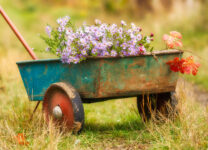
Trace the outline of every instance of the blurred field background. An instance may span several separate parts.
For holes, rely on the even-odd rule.
[[[169,121],[162,125],[151,122],[144,124],[136,112],[135,114],[136,106],[135,98],[104,102],[95,104],[85,104],[86,125],[84,130],[81,135],[71,135],[71,133],[60,133],[54,126],[47,127],[41,115],[41,106],[38,110],[32,122],[27,122],[36,103],[29,102],[29,101],[16,65],[16,61],[28,60],[31,59],[23,47],[14,35],[4,20],[0,17],[0,117],[0,150],[9,149],[115,149],[208,149],[208,113],[207,106],[202,105],[195,102],[201,93],[194,93],[194,88],[196,84],[204,93],[208,90],[208,65],[207,61],[208,51],[208,0],[102,0],[35,0],[31,1],[25,0],[11,0],[13,1],[0,0],[0,4],[4,9],[15,24],[29,45],[33,48],[39,58],[47,58],[56,57],[44,52],[46,46],[40,38],[40,34],[44,33],[46,24],[55,25],[56,19],[62,16],[69,15],[76,25],[80,25],[85,21],[90,25],[97,18],[106,23],[120,23],[120,20],[124,20],[129,24],[132,22],[142,27],[145,34],[150,34],[151,32],[155,34],[154,46],[155,50],[165,49],[165,45],[162,40],[162,35],[170,31],[175,30],[181,32],[183,36],[184,49],[193,53],[185,53],[185,56],[194,55],[196,60],[201,64],[197,77],[182,75],[178,88],[178,92],[180,96],[179,106],[181,110],[179,119],[175,122]],[[18,132],[26,135],[29,145],[27,146],[18,145],[15,138]]]

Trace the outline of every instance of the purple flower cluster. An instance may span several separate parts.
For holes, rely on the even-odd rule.
[[[59,26],[54,30],[49,26],[46,27],[46,31],[49,37],[44,39],[49,46],[48,49],[49,51],[57,54],[61,58],[62,62],[67,63],[78,63],[83,60],[84,60],[89,56],[99,57],[108,56],[114,57],[119,56],[133,56],[145,54],[148,48],[150,48],[150,43],[153,39],[152,33],[151,36],[143,36],[141,33],[141,28],[132,23],[128,29],[126,22],[122,20],[121,22],[121,26],[114,24],[110,25],[103,23],[97,19],[95,21],[95,25],[87,26],[89,25],[84,24],[80,27],[75,29],[72,25],[70,21],[70,17],[66,16],[57,20]]]

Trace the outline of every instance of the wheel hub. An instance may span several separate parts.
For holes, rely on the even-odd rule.
[[[53,110],[53,114],[54,118],[59,119],[61,119],[63,115],[62,111],[59,105],[58,105],[54,107]]]

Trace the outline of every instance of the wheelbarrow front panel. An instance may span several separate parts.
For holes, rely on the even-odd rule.
[[[83,103],[84,102],[90,99],[100,99],[120,97],[125,97],[136,96],[145,93],[157,93],[174,91],[175,90],[178,74],[171,71],[166,63],[167,61],[172,60],[176,57],[181,57],[182,54],[181,51],[165,52],[162,51],[157,54],[156,59],[152,54],[147,55],[130,57],[124,57],[122,58],[118,57],[114,58],[110,57],[96,58],[89,58],[85,61],[78,64],[63,64],[59,59],[51,60],[26,61],[17,63],[25,86],[27,92],[29,96],[30,100],[42,100],[45,92],[48,87],[53,83],[58,82],[66,82],[71,84],[79,93],[83,99]]]
[[[58,59],[54,59],[52,60],[43,60],[19,62],[17,63],[19,68],[20,73],[25,87],[30,100],[43,100],[43,97],[46,90],[52,83],[61,82],[65,82],[69,83],[75,87],[82,95],[86,95],[88,97],[93,97],[95,92],[95,87],[97,75],[98,66],[95,62],[95,60],[88,61],[87,63],[73,64],[64,64]]]

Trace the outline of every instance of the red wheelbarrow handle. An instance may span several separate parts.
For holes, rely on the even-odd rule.
[[[0,5],[0,13],[8,24],[15,34],[20,41],[28,52],[32,58],[32,59],[36,60],[37,58],[35,54],[32,49],[31,49],[27,43],[21,35],[15,26],[4,11]]]
[[[20,41],[28,52],[32,58],[33,60],[37,60],[37,58],[35,54],[32,49],[31,49],[27,43],[21,35],[15,26],[4,11],[0,5],[0,13],[8,24],[15,34]],[[33,116],[37,109],[41,101],[38,101],[34,110],[33,111],[32,115],[30,117],[30,121],[32,120]]]

